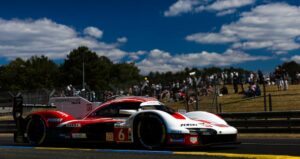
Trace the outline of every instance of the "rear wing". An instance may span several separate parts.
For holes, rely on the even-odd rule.
[[[57,110],[67,113],[71,115],[75,118],[80,119],[84,117],[91,111],[100,105],[100,102],[91,102],[84,98],[79,96],[74,96],[76,97],[54,97],[50,98],[49,103],[49,105],[54,106],[55,106]]]

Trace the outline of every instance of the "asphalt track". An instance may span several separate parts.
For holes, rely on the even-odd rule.
[[[171,157],[175,159],[200,159],[205,158],[209,159],[230,158],[246,158],[269,159],[277,158],[278,159],[300,159],[300,139],[239,139],[242,143],[241,145],[233,146],[222,146],[207,148],[203,148],[169,149],[150,151],[135,148],[129,145],[114,146],[110,145],[85,144],[63,143],[51,145],[44,147],[34,147],[24,144],[17,144],[13,143],[11,135],[0,135],[0,159],[73,159],[131,159],[135,158],[150,159],[167,159]]]

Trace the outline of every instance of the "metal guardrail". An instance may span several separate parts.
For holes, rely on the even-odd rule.
[[[239,132],[244,133],[300,133],[300,111],[288,111],[284,112],[261,112],[239,113],[224,113],[218,114],[223,118],[231,125],[237,128]],[[16,131],[16,126],[14,121],[10,120],[4,120],[0,122],[0,133],[12,133]]]
[[[11,112],[7,112],[3,113],[0,112],[0,116],[5,116],[13,114]]]
[[[2,120],[4,121],[0,121],[0,133],[12,133],[16,132],[16,126],[14,121],[10,120]]]
[[[238,132],[247,133],[299,133],[300,131],[300,111],[289,111],[285,112],[261,112],[239,113],[224,113],[218,114],[223,118],[231,125],[235,127],[240,131]]]

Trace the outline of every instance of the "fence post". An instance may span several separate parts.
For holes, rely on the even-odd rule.
[[[195,105],[196,103],[196,109],[198,112],[199,108],[199,95],[196,83],[196,80],[195,83],[195,87],[194,88],[196,96],[195,95],[196,101]]]
[[[269,111],[272,112],[272,97],[270,93],[269,96]]]
[[[12,112],[14,120],[17,121],[17,119],[22,117],[23,111],[23,97],[20,95],[21,96],[13,97],[13,108]]]
[[[264,111],[266,112],[267,111],[267,107],[266,94],[266,90],[265,81],[263,81],[263,89],[264,95],[263,93],[264,99]]]
[[[216,106],[216,113],[219,113],[219,108],[218,104],[214,105]]]
[[[219,113],[222,113],[222,104],[220,102],[219,107]]]
[[[189,106],[189,97],[187,92],[186,95],[186,109],[188,113],[190,111]]]

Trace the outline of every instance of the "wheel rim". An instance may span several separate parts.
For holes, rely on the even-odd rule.
[[[149,148],[158,147],[162,145],[165,139],[165,127],[164,125],[158,117],[154,116],[150,116],[149,118],[143,118],[138,124],[138,137],[140,142],[144,147]]]
[[[32,118],[29,122],[27,126],[27,135],[28,141],[32,144],[42,144],[45,138],[46,134],[46,128],[44,122],[39,118]]]

